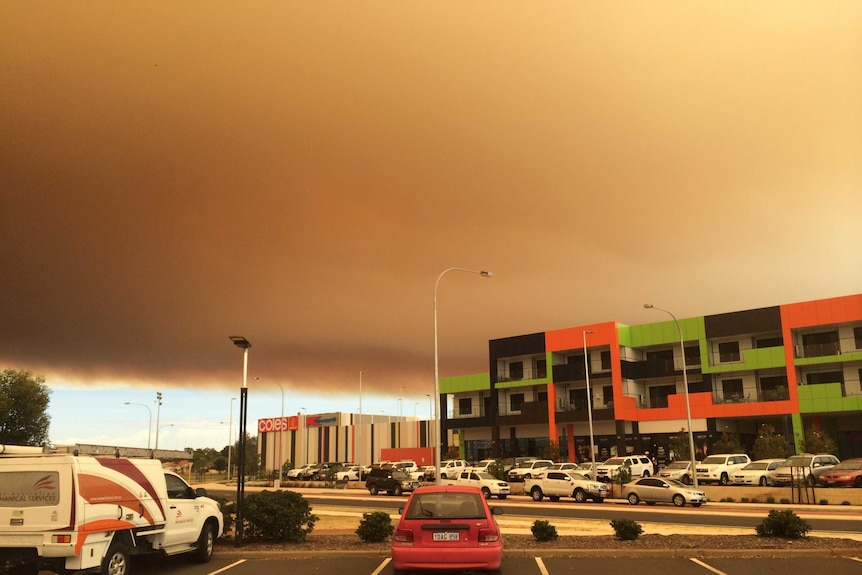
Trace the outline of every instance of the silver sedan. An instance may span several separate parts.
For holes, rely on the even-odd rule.
[[[650,505],[657,503],[672,503],[679,508],[687,504],[697,507],[707,502],[707,497],[704,492],[691,489],[690,487],[676,480],[656,477],[644,477],[628,483],[623,486],[622,495],[632,505],[637,505],[642,501]]]

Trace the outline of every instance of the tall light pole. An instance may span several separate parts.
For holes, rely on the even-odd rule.
[[[148,439],[147,450],[150,451],[150,444],[152,424],[152,412],[149,406],[141,403],[124,402],[125,405],[136,405],[145,407],[148,411],[149,415],[148,432]]]
[[[248,351],[251,346],[250,342],[243,336],[228,336],[234,345],[243,350],[243,373],[242,386],[240,390],[240,398],[239,441],[236,514],[236,546],[241,547],[243,543],[243,533],[244,529],[243,520],[245,468],[246,458],[246,439],[247,407],[247,383],[248,361]]]
[[[157,436],[158,438],[158,433],[163,429],[167,427],[172,427],[175,425],[173,424],[167,424],[160,426],[158,430],[157,431]]]
[[[584,360],[585,364],[586,387],[588,408],[589,431],[590,437],[591,472],[591,479],[595,480],[595,471],[594,438],[592,412],[592,397],[590,383],[590,368],[588,356],[588,351],[586,341],[586,336],[595,332],[584,329],[583,334]]]
[[[159,439],[159,430],[160,412],[160,408],[162,404],[162,393],[157,391],[157,402],[156,400],[157,408],[157,420],[156,425],[157,429],[155,438],[155,442],[154,451],[158,451]]]
[[[309,445],[308,437],[307,414],[307,407],[302,407],[300,408],[303,413],[303,424],[305,439],[305,464],[307,465],[309,464],[308,455],[308,443]]]
[[[667,310],[653,306],[652,304],[644,304],[644,309],[654,309],[668,314],[672,319],[678,332],[680,338],[685,401],[689,441],[691,473],[692,477],[693,487],[696,489],[698,485],[696,474],[696,467],[695,448],[692,427],[688,384],[687,379],[687,371],[685,357],[684,339],[681,327],[677,319],[674,314]]]
[[[237,398],[232,396],[230,404],[229,425],[228,452],[227,457],[227,479],[229,482],[230,476],[231,467],[231,463],[232,437],[232,423],[233,403]]]
[[[283,427],[279,427],[277,446],[278,452],[276,457],[277,469],[277,485],[280,486],[281,475],[282,471],[282,453],[283,449],[282,442],[282,436],[285,431]],[[284,390],[281,384],[276,382],[281,392],[281,417],[279,426],[284,426]]]
[[[453,267],[445,269],[437,278],[434,288],[433,301],[434,323],[434,356],[435,380],[434,397],[436,400],[434,412],[435,414],[435,421],[437,428],[434,435],[435,483],[440,485],[440,469],[441,447],[440,449],[442,429],[441,420],[439,412],[440,395],[439,380],[439,358],[437,308],[437,296],[439,284],[444,275],[453,271],[463,272],[476,274],[482,277],[490,278],[493,274],[489,271],[473,270],[462,268]]]
[[[359,467],[358,475],[360,480],[362,480],[362,465],[361,461],[362,457],[361,452],[363,447],[362,438],[362,378],[365,371],[359,370],[359,419],[357,427],[357,440],[356,459],[356,463]]]

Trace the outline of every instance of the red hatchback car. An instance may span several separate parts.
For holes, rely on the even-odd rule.
[[[447,485],[422,487],[411,493],[392,538],[392,559],[395,575],[402,575],[406,572],[416,570],[481,570],[498,573],[500,568],[503,545],[500,530],[493,516],[502,513],[502,509],[489,507],[480,490],[474,487]]]
[[[853,487],[862,487],[862,458],[856,458],[842,461],[820,475],[819,482],[824,487],[844,486]]]

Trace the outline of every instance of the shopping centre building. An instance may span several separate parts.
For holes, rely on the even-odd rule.
[[[762,426],[769,425],[787,441],[789,453],[796,452],[807,429],[818,429],[837,443],[840,458],[862,457],[862,298],[862,294],[698,317],[678,318],[655,308],[656,322],[633,326],[612,321],[490,340],[488,372],[445,378],[440,381],[441,429],[443,446],[457,446],[465,460],[545,454],[553,442],[563,460],[589,460],[591,418],[597,460],[616,454],[649,452],[662,460],[668,458],[676,436],[691,424],[696,450],[704,455],[725,432],[731,433],[749,450]],[[263,454],[283,453],[283,460],[304,461],[298,445],[304,437],[318,448],[310,460],[357,460],[356,453],[361,452],[363,461],[375,460],[383,447],[429,447],[433,423],[404,419],[353,424],[357,415],[339,414],[330,431],[305,429],[299,416],[292,431],[268,432],[261,429]]]

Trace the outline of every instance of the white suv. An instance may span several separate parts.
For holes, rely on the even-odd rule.
[[[731,478],[734,473],[740,470],[751,462],[750,457],[746,454],[718,454],[707,456],[703,461],[696,463],[696,475],[698,483],[708,483],[713,482],[722,485],[727,485],[731,482]]]
[[[654,472],[654,468],[651,459],[644,455],[631,455],[622,457],[613,457],[596,466],[596,480],[604,482],[613,482],[618,475],[622,467],[628,466],[632,479],[651,476]]]
[[[789,485],[795,483],[801,483],[804,479],[808,485],[815,485],[821,474],[835,466],[840,461],[834,455],[822,453],[824,454],[800,454],[792,456],[773,472],[773,484],[778,485]]]
[[[507,480],[510,482],[522,482],[536,476],[537,473],[554,464],[553,460],[538,460],[522,462],[510,469],[507,474]]]

